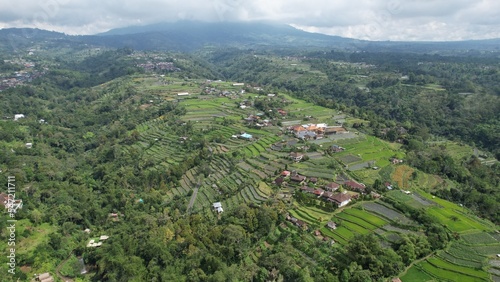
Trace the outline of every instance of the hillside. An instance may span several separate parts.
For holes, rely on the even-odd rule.
[[[10,280],[28,281],[36,274],[49,272],[55,279],[93,281],[227,281],[354,281],[387,280],[400,276],[403,281],[498,281],[500,241],[498,234],[500,219],[498,144],[499,99],[498,60],[494,54],[473,56],[319,50],[208,48],[192,53],[109,48],[84,43],[87,37],[74,37],[40,31],[40,37],[20,36],[27,31],[13,30],[23,39],[13,53],[3,52],[0,67],[0,183],[15,182],[18,209],[1,215],[0,248],[7,250],[10,235],[7,220],[16,219],[16,264]],[[230,34],[241,30],[225,43],[256,40],[262,34],[299,34],[285,26],[267,30],[267,24],[255,30],[250,24],[220,31]],[[125,33],[154,34],[168,27],[122,30],[94,37],[109,39],[120,37],[136,40]],[[7,255],[0,256],[1,270],[8,272]]]
[[[433,57],[436,65],[425,64],[428,73],[446,64],[464,76],[465,66],[488,72],[489,76],[467,76],[480,93],[463,95],[453,92],[461,86],[421,83],[432,79],[421,73],[408,83],[390,66],[375,66],[376,58],[368,57],[364,63],[322,58],[333,53],[284,56],[267,53],[219,50],[199,55],[169,52],[143,52],[130,49],[107,50],[89,46],[80,50],[64,46],[51,50],[24,50],[3,63],[2,74],[6,83],[0,94],[0,183],[16,182],[16,198],[24,203],[19,210],[1,215],[0,248],[10,251],[7,219],[16,219],[15,274],[6,281],[29,281],[34,275],[48,272],[54,277],[87,281],[153,280],[162,281],[352,281],[387,280],[398,276],[404,281],[495,281],[500,278],[499,261],[495,255],[500,253],[498,183],[500,165],[487,149],[497,132],[484,131],[483,148],[448,139],[439,129],[447,125],[445,114],[467,113],[474,97],[488,97],[489,103],[474,105],[483,127],[494,126],[496,99],[491,89],[497,75],[478,61],[470,65],[461,58]],[[376,108],[372,105],[411,105],[416,98],[425,106],[449,106],[451,111],[439,116],[427,112],[428,130],[419,127],[410,111],[395,112],[393,108]],[[1,271],[11,269],[6,255],[0,256]],[[408,62],[422,58],[407,56]],[[396,100],[393,89],[402,94]]]
[[[265,22],[210,22],[180,21],[178,22],[164,23],[142,26],[134,26],[114,29],[97,35],[73,36],[36,29],[1,29],[0,34],[3,44],[0,43],[0,47],[6,50],[12,50],[28,46],[33,43],[45,41],[49,44],[68,44],[74,47],[84,44],[89,44],[102,47],[121,48],[132,48],[138,50],[170,50],[191,52],[206,48],[276,49],[293,50],[316,50],[323,48],[338,50],[379,52],[461,54],[466,56],[498,51],[500,44],[499,39],[446,42],[408,42],[370,41],[339,37],[303,31],[287,25]]]

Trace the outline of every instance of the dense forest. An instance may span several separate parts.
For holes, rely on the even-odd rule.
[[[312,224],[310,230],[298,228],[289,222],[290,203],[276,196],[279,190],[267,174],[263,178],[272,188],[272,196],[260,202],[243,201],[221,216],[208,208],[186,213],[192,190],[186,196],[172,193],[195,171],[193,183],[200,184],[216,172],[212,163],[223,162],[230,173],[245,174],[238,166],[245,158],[243,147],[225,145],[224,126],[237,124],[231,131],[258,131],[243,124],[241,111],[234,114],[235,118],[213,114],[207,118],[211,125],[202,129],[185,116],[193,109],[193,101],[205,98],[209,80],[238,81],[246,84],[240,93],[253,95],[244,100],[271,119],[282,118],[273,110],[294,104],[290,101],[257,99],[266,96],[254,87],[266,88],[266,93],[282,93],[355,118],[356,122],[346,122],[346,127],[400,146],[405,155],[405,164],[415,168],[414,178],[420,173],[438,176],[453,185],[426,190],[436,196],[461,204],[477,215],[499,225],[500,221],[500,166],[496,160],[490,165],[482,164],[481,159],[500,158],[500,71],[497,58],[452,57],[405,54],[321,52],[219,50],[188,55],[172,53],[160,55],[180,70],[152,74],[139,66],[161,56],[124,49],[104,50],[80,59],[39,57],[37,63],[48,68],[45,74],[30,82],[0,91],[0,160],[1,168],[0,183],[6,183],[11,174],[19,185],[15,198],[23,199],[23,207],[15,214],[20,225],[16,240],[24,251],[17,256],[17,267],[51,271],[81,281],[382,281],[397,276],[418,260],[425,259],[460,239],[460,235],[420,208],[415,208],[387,196],[378,201],[407,220],[394,223],[397,229],[410,231],[389,242],[374,232],[356,235],[340,247],[332,246],[331,241],[312,238],[311,231],[323,228],[319,221]],[[445,138],[477,148],[478,155],[453,156],[441,142]],[[331,208],[316,198],[298,192],[295,201],[320,213]],[[173,81],[202,97],[179,100],[177,87],[169,99],[157,97],[174,85]],[[151,151],[160,142],[167,142],[183,161],[173,162],[174,155],[159,159]],[[111,236],[100,248],[88,248],[89,235],[81,230],[89,228],[95,234]],[[28,281],[32,272],[18,270],[8,281]],[[7,241],[7,214],[2,214],[0,240]],[[19,65],[0,63],[0,71],[10,73],[19,70]],[[378,179],[369,189],[384,194],[387,190]],[[78,258],[82,258],[91,274],[81,275]],[[220,181],[212,187],[222,186],[216,199],[229,199]],[[278,163],[283,170],[289,166],[286,152]],[[161,134],[148,136],[145,131],[162,127]],[[340,172],[340,163],[332,162],[326,166]],[[223,156],[215,155],[214,148],[227,148]],[[15,122],[11,117],[20,112],[27,116]],[[8,266],[4,256],[0,270],[7,272]],[[228,99],[216,105],[240,104]],[[363,195],[359,202],[374,200],[368,195]],[[313,152],[321,147],[304,143]],[[364,213],[364,205],[351,208]],[[349,226],[348,219],[337,224]],[[155,82],[141,83],[146,78]]]

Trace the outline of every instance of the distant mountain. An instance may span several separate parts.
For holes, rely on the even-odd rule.
[[[88,36],[71,36],[60,33],[34,29],[0,29],[0,49],[13,50],[17,48],[30,46],[33,41],[42,40],[55,44],[87,44],[117,48],[128,47],[138,50],[159,50],[194,51],[202,48],[233,47],[247,49],[274,48],[291,49],[340,49],[353,51],[388,52],[443,53],[449,52],[453,53],[474,54],[475,52],[500,51],[500,39],[463,41],[457,42],[403,42],[381,41],[366,41],[303,31],[284,24],[257,22],[225,22],[211,23],[191,21],[182,21],[171,23],[164,23],[142,26],[136,26],[114,29],[104,33]]]
[[[67,37],[65,34],[57,32],[38,29],[28,28],[9,28],[7,29],[0,29],[0,49],[6,50],[15,51],[33,46],[33,42],[50,41],[58,40],[63,39]]]
[[[315,33],[311,33],[296,29],[288,25],[280,24],[256,22],[224,22],[212,23],[188,21],[182,21],[173,23],[165,23],[143,26],[138,26],[115,29],[99,34],[100,39],[112,45],[127,45],[136,49],[170,49],[193,50],[208,46],[221,47],[242,47],[246,48],[279,47],[283,48],[298,47],[337,47],[346,48],[360,40],[343,38],[338,36],[331,36]]]

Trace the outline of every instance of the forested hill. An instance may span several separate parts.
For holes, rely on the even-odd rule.
[[[498,280],[495,254],[500,253],[499,227],[500,219],[500,165],[488,152],[461,143],[456,130],[470,117],[490,140],[497,143],[498,97],[496,90],[498,63],[422,61],[409,55],[381,66],[375,58],[380,52],[358,62],[346,60],[360,53],[331,54],[327,52],[255,51],[210,50],[193,54],[157,51],[137,51],[127,48],[112,50],[81,45],[74,49],[67,37],[42,45],[19,48],[15,54],[1,53],[0,132],[0,182],[4,193],[15,178],[16,198],[24,204],[12,213],[0,213],[0,272],[4,273],[0,281],[30,281],[42,272],[58,281],[294,281],[387,281],[399,275],[402,281],[452,280],[461,282]],[[8,227],[16,219],[15,246],[9,244],[13,234]],[[16,264],[11,267],[11,257],[3,252],[15,253]],[[419,115],[431,122],[421,124]],[[452,142],[442,136],[458,138]],[[54,44],[63,39],[67,44]]]
[[[170,47],[177,49],[195,50],[205,46],[230,47],[252,48],[275,47],[287,48],[308,47],[326,47],[335,46],[339,48],[346,48],[360,41],[341,37],[305,32],[287,25],[255,22],[246,23],[242,22],[234,23],[225,22],[211,23],[184,21],[185,22],[167,23],[138,27],[131,27],[112,30],[102,34],[97,38],[91,38],[97,41],[101,40],[110,44],[122,44],[126,42],[133,45],[132,47],[139,49],[164,49]]]
[[[50,32],[37,29],[0,29],[0,48],[7,50],[13,50],[25,47],[37,41],[50,43],[75,45],[88,44],[104,47],[120,48],[127,47],[139,50],[171,50],[192,52],[203,48],[226,47],[233,47],[245,49],[270,49],[277,48],[298,50],[303,49],[316,50],[322,48],[355,51],[372,51],[430,53],[460,53],[468,55],[499,50],[500,43],[499,39],[449,42],[408,42],[370,41],[339,37],[307,32],[282,24],[258,22],[218,22],[212,23],[188,21],[141,26],[137,26],[114,29],[101,34],[86,36],[71,36],[55,32]]]

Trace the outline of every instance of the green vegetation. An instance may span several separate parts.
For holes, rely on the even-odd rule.
[[[413,267],[408,270],[405,275],[401,277],[401,280],[405,282],[417,282],[432,281],[433,277],[416,267]]]
[[[287,57],[269,51],[249,55],[228,49],[193,55],[158,52],[140,52],[129,50],[56,50],[62,57],[56,60],[45,54],[32,58],[48,71],[30,82],[2,90],[0,116],[0,182],[7,183],[7,176],[16,176],[16,198],[23,200],[23,208],[16,213],[16,273],[11,280],[27,281],[36,273],[49,272],[55,276],[94,281],[148,280],[167,281],[382,281],[401,275],[403,281],[451,280],[462,281],[490,281],[490,257],[500,252],[498,229],[498,165],[493,157],[496,133],[483,130],[495,126],[493,109],[486,107],[476,122],[485,139],[481,141],[471,132],[464,132],[462,142],[476,141],[483,151],[444,138],[463,134],[463,125],[452,125],[429,111],[444,104],[452,111],[443,115],[456,118],[456,109],[465,112],[464,101],[453,94],[460,86],[426,76],[411,75],[410,81],[402,82],[394,71],[395,61],[376,69],[364,64],[336,61],[336,55],[311,53],[307,56]],[[324,134],[318,129],[317,138],[299,140],[288,126],[321,123],[344,127],[339,133]],[[324,193],[330,183],[335,181],[351,202],[341,209]],[[7,249],[7,213],[0,222],[0,248]],[[307,177],[301,184],[290,176],[279,178],[284,170]],[[357,189],[349,188],[345,180],[355,180],[365,185]],[[0,271],[8,271],[7,256],[0,257]],[[8,73],[19,67],[3,63],[0,70]],[[80,256],[90,272],[80,275]],[[491,84],[487,79],[473,82],[480,88]],[[422,71],[417,63],[413,70],[406,66],[398,71]],[[494,104],[493,92],[485,91],[484,95]],[[220,201],[223,210],[215,211],[213,204]],[[365,62],[379,62],[371,53]],[[11,118],[21,112],[26,116],[16,121]],[[101,246],[86,246],[92,239]],[[420,120],[425,113],[432,123]],[[486,105],[476,102],[475,110]],[[462,62],[449,63],[454,68]]]

